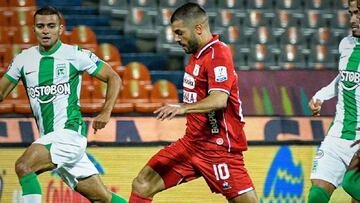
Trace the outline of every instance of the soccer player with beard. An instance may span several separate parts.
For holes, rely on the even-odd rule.
[[[308,203],[328,203],[334,190],[342,184],[345,190],[353,197],[353,202],[358,202],[355,200],[360,200],[360,175],[353,170],[346,171],[354,154],[354,160],[351,168],[355,169],[357,153],[358,147],[351,147],[356,139],[360,139],[360,87],[360,19],[360,15],[357,0],[349,0],[349,12],[351,16],[351,21],[352,34],[342,39],[339,45],[339,50],[340,54],[338,70],[340,74],[327,86],[318,91],[309,102],[309,106],[312,111],[314,116],[319,116],[323,101],[338,96],[336,108],[336,113],[332,124],[314,159],[310,180],[311,179],[312,185],[309,192],[308,199]]]
[[[230,50],[228,46],[219,40],[219,36],[213,35],[210,31],[207,13],[197,3],[187,3],[175,10],[171,18],[171,26],[175,35],[175,39],[187,54],[192,54],[188,64],[185,69],[183,81],[183,88],[184,92],[183,103],[176,105],[166,105],[155,111],[159,120],[171,119],[177,115],[186,115],[187,125],[185,136],[169,146],[165,147],[152,157],[133,181],[131,196],[129,202],[134,203],[147,203],[152,201],[153,196],[157,193],[182,183],[187,182],[202,176],[206,181],[211,190],[216,193],[221,193],[231,202],[254,203],[258,201],[253,183],[245,167],[243,157],[243,151],[247,150],[247,141],[243,130],[244,122],[239,94],[237,75],[235,71]]]

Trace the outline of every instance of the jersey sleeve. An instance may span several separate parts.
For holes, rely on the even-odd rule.
[[[207,65],[208,81],[209,88],[208,92],[215,91],[213,90],[221,91],[226,92],[224,93],[230,94],[230,92],[233,82],[235,79],[235,73],[231,55],[231,54],[226,52],[229,50],[223,50],[219,49],[217,54],[217,50],[215,50],[211,57],[210,61]],[[221,48],[224,49],[226,48]]]
[[[337,90],[339,89],[337,89],[340,78],[340,75],[337,75],[337,76],[331,83],[326,86],[322,88],[318,91],[316,93],[313,97],[313,101],[314,99],[316,101],[317,99],[321,101],[322,102],[326,100],[328,100],[336,96],[338,91]]]
[[[96,76],[101,69],[102,69],[104,62],[98,57],[95,54],[88,50],[83,49],[79,49],[77,52],[78,68],[79,71],[86,71],[92,76]]]
[[[12,83],[17,84],[21,77],[21,74],[23,66],[22,64],[19,56],[16,56],[12,61],[8,67],[8,69],[4,76],[5,77],[11,81]]]

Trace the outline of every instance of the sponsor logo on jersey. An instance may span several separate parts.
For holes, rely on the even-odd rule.
[[[195,64],[193,72],[194,75],[197,76],[199,75],[200,67],[198,64]]]
[[[57,95],[69,95],[70,93],[70,83],[64,83],[62,84],[57,84],[40,86],[30,87],[27,88],[28,95],[32,98],[37,99],[39,103],[43,103],[42,104],[51,102],[55,99]],[[46,98],[46,100],[40,99],[45,96],[53,96],[49,98]]]
[[[355,89],[359,86],[360,80],[360,73],[358,72],[348,71],[342,70],[344,71],[340,71],[340,73],[341,79],[340,77],[342,87],[346,90],[350,91]]]
[[[211,127],[211,133],[214,134],[218,134],[219,132],[219,128],[218,123],[216,119],[216,116],[215,111],[213,111],[207,114],[208,115],[209,123]]]
[[[189,92],[184,90],[183,93],[183,102],[186,103],[193,103],[197,102],[197,93],[193,92]]]
[[[185,72],[183,80],[183,86],[190,89],[194,89],[195,87],[195,78],[191,75]]]
[[[287,146],[281,146],[274,158],[270,167],[264,184],[263,197],[260,198],[260,202],[292,202],[303,203],[305,202],[304,193],[304,171],[302,163],[295,163],[290,148]]]
[[[30,74],[38,72],[34,70],[34,71],[25,72],[25,75],[29,75]]]
[[[66,64],[57,64],[56,67],[55,73],[55,77],[61,77],[66,76]]]
[[[227,72],[227,68],[224,66],[218,66],[214,68],[215,80],[217,82],[223,82],[227,80],[228,78]]]

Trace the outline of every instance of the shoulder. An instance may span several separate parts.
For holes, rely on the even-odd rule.
[[[218,43],[215,43],[209,47],[209,50],[208,55],[211,55],[211,58],[217,60],[217,59],[224,60],[232,60],[232,57],[230,49],[226,44],[220,41],[216,42]]]
[[[34,57],[38,55],[39,55],[38,46],[34,46],[29,48],[21,50],[15,57],[14,55],[13,62],[17,63],[24,62],[31,60],[34,60]]]
[[[339,46],[339,50],[341,53],[341,50],[354,46],[355,44],[354,38],[350,35],[349,35],[345,37],[340,41]]]

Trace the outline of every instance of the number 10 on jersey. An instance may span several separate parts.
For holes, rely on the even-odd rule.
[[[222,163],[220,164],[213,164],[213,167],[216,178],[216,180],[225,180],[229,178],[230,176],[230,175],[227,164],[226,163]]]

